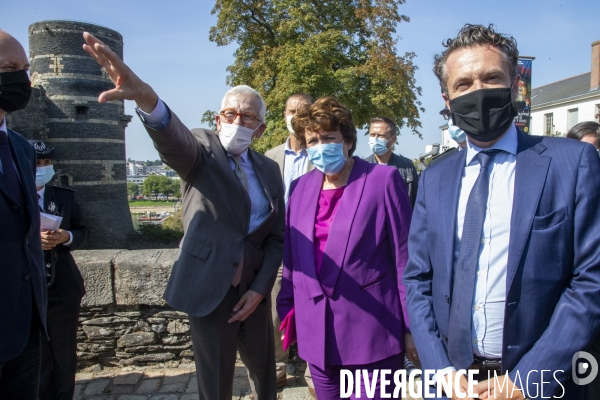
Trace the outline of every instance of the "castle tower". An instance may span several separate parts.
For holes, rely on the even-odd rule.
[[[93,24],[70,21],[43,21],[32,24],[29,28],[29,55],[31,66],[31,78],[34,89],[31,101],[26,109],[12,114],[8,122],[12,128],[29,139],[42,139],[57,149],[56,175],[52,183],[77,189],[77,197],[83,209],[85,222],[91,232],[90,241],[87,248],[125,248],[133,228],[128,203],[126,184],[125,129],[132,117],[124,114],[124,102],[112,101],[101,104],[97,100],[100,93],[114,87],[110,80],[95,60],[82,49],[83,41],[82,33],[87,30],[108,45],[122,58],[123,54],[123,39],[119,32]]]

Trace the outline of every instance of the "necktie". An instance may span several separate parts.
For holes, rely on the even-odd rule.
[[[230,157],[234,162],[235,166],[234,173],[239,182],[241,183],[244,188],[246,192],[246,198],[248,191],[248,184],[246,175],[244,171],[240,165],[240,156],[231,154]],[[243,268],[243,255],[241,260],[240,260],[239,264],[232,282],[232,286],[236,287],[240,284]]]
[[[475,287],[475,278],[476,274],[483,227],[489,192],[490,164],[498,150],[479,152],[476,156],[481,166],[479,175],[471,191],[468,199],[462,233],[460,249],[454,272],[454,279],[449,323],[448,342],[448,354],[453,366],[458,369],[467,369],[473,362],[472,337],[472,305]]]
[[[20,208],[24,206],[24,201],[20,182],[8,140],[7,133],[1,130],[0,131],[0,160],[2,164],[3,172],[5,180],[9,189]]]
[[[230,155],[231,158],[234,162],[235,166],[234,173],[239,182],[240,182],[247,192],[248,192],[248,184],[246,175],[243,169],[240,165],[240,155]]]

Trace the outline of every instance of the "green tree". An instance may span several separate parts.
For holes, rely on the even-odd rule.
[[[203,123],[207,123],[208,127],[212,130],[216,130],[216,125],[215,116],[217,115],[217,111],[208,110],[207,109],[202,116],[201,122]]]
[[[138,184],[132,182],[128,182],[127,185],[127,191],[129,196],[133,199],[139,194],[140,188]]]
[[[247,84],[261,92],[267,105],[267,129],[262,138],[252,144],[257,151],[264,151],[283,142],[287,134],[282,116],[285,101],[292,92],[305,92],[316,98],[327,95],[335,96],[352,111],[354,122],[359,129],[365,127],[372,116],[383,115],[392,118],[400,128],[407,127],[419,136],[419,113],[424,111],[417,97],[421,92],[414,79],[414,53],[396,54],[397,40],[395,32],[397,23],[410,21],[407,16],[399,14],[398,9],[406,0],[341,0],[337,1],[317,0],[216,0],[212,13],[217,15],[217,24],[210,29],[210,39],[222,47],[236,42],[239,46],[235,53],[235,61],[228,69],[227,83],[231,85]]]
[[[166,177],[159,175],[150,175],[144,180],[143,191],[144,196],[154,196],[157,201],[159,193],[162,193],[163,186],[162,179]]]
[[[182,210],[181,208],[175,212],[171,215],[164,219],[162,226],[164,229],[168,229],[179,232],[183,232],[183,221]]]
[[[171,195],[175,196],[178,191],[179,193],[179,198],[181,195],[179,188],[179,181],[165,176],[160,177],[165,179],[161,179],[161,193],[167,196],[167,200],[169,200],[169,196]]]

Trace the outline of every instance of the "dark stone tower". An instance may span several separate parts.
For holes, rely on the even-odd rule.
[[[30,139],[42,139],[57,149],[56,176],[53,183],[76,189],[78,199],[83,209],[85,222],[92,234],[87,248],[125,248],[133,229],[128,203],[126,185],[125,129],[132,117],[124,114],[124,102],[116,101],[100,104],[97,100],[99,93],[115,87],[95,60],[82,49],[83,41],[82,33],[87,30],[112,48],[119,56],[123,57],[123,39],[119,32],[93,24],[70,21],[43,21],[32,24],[29,28],[29,55],[31,66],[31,78],[34,89],[31,101],[25,110],[12,113],[8,121],[10,127]]]

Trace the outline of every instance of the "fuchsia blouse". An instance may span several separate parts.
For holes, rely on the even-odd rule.
[[[314,250],[317,275],[320,281],[322,280],[320,275],[323,257],[330,229],[344,192],[345,186],[340,188],[325,190],[321,190],[318,203],[315,221],[314,242]]]

